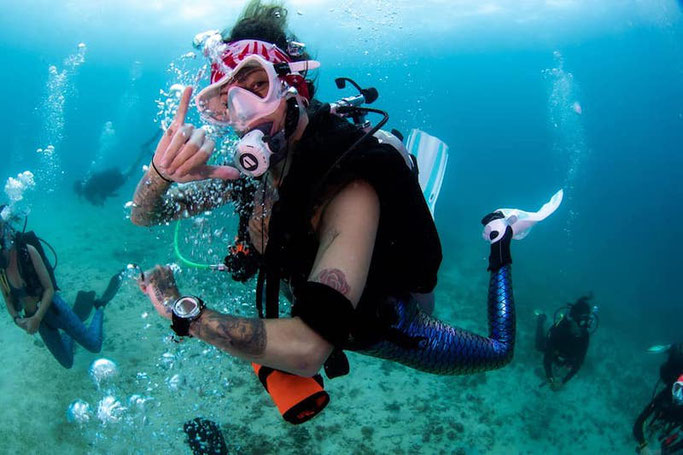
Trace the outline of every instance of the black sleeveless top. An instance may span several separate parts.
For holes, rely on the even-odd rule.
[[[364,320],[377,318],[376,303],[390,296],[401,297],[412,293],[427,293],[434,289],[442,256],[441,244],[431,215],[420,188],[416,172],[408,168],[402,154],[389,144],[380,144],[374,136],[367,138],[332,168],[337,159],[364,133],[347,121],[329,112],[329,105],[319,105],[309,112],[309,124],[294,151],[290,154],[291,166],[279,189],[279,200],[274,204],[269,225],[269,241],[264,255],[267,302],[276,299],[279,280],[283,279],[289,282],[296,301],[297,289],[307,281],[320,244],[310,222],[314,211],[345,185],[359,179],[366,181],[376,190],[380,205],[380,218],[371,262],[365,288],[356,311],[359,325]]]

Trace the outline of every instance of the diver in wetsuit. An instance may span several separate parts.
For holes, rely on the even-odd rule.
[[[74,182],[73,188],[75,193],[84,198],[93,205],[101,207],[108,198],[118,196],[117,192],[138,168],[140,164],[149,154],[149,147],[160,135],[162,131],[158,130],[153,137],[140,146],[140,152],[135,161],[126,172],[122,172],[118,167],[113,167],[97,172],[91,174],[82,180]]]
[[[546,315],[542,313],[537,316],[536,349],[544,353],[543,362],[546,378],[552,390],[557,391],[577,373],[583,363],[588,349],[590,336],[589,330],[594,317],[594,312],[589,302],[591,296],[583,296],[573,304],[569,305],[569,312],[553,325],[546,334],[544,327]],[[555,379],[554,367],[565,367],[570,369],[561,380]]]
[[[667,361],[660,367],[660,380],[664,386],[648,404],[639,415],[633,427],[633,434],[638,444],[636,452],[644,455],[653,453],[649,448],[646,433],[652,437],[657,439],[660,444],[660,455],[683,455],[683,343],[678,343],[670,346],[667,351],[668,355]]]

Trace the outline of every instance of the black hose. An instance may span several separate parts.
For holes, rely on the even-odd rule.
[[[363,107],[341,106],[337,112],[341,114],[348,113],[355,111],[362,111],[366,113],[370,112],[383,115],[383,119],[376,124],[373,128],[368,131],[351,145],[347,150],[340,155],[325,173],[316,186],[313,194],[316,194],[328,177],[329,175],[341,161],[361,143],[370,136],[374,135],[379,129],[387,123],[389,116],[387,112],[377,109]]]
[[[52,246],[52,245],[43,239],[39,237],[38,236],[38,240],[48,247],[52,253],[54,257],[54,265],[52,266],[53,270],[57,268],[58,262],[58,256],[55,250]]]

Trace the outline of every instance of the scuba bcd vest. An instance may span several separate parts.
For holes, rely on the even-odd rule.
[[[17,249],[17,262],[20,275],[26,284],[28,294],[32,296],[39,296],[43,288],[30,256],[28,245],[33,246],[39,254],[46,268],[55,291],[59,290],[56,280],[54,270],[57,266],[56,253],[55,256],[55,263],[54,265],[49,261],[42,245],[41,239],[36,235],[34,231],[28,231],[26,232],[17,232],[15,238],[15,242]],[[47,244],[53,252],[52,247]]]
[[[441,261],[441,246],[435,226],[417,179],[417,171],[412,161],[386,140],[380,142],[376,137],[362,137],[365,133],[345,120],[330,113],[329,105],[318,104],[309,109],[309,125],[291,158],[291,166],[278,191],[280,198],[273,206],[269,227],[269,239],[259,280],[260,289],[265,284],[265,295],[257,290],[257,307],[264,296],[266,301],[265,317],[277,317],[277,310],[280,278],[288,280],[296,299],[296,288],[307,281],[318,249],[317,233],[312,230],[311,219],[314,212],[333,197],[336,192],[354,180],[364,180],[374,188],[380,201],[380,220],[365,291],[358,306],[363,306],[364,300],[374,300],[392,295],[403,295],[413,292],[429,293],[436,286],[436,273]],[[349,154],[349,147],[362,138],[362,143]]]

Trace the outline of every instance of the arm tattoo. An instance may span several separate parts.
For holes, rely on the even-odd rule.
[[[322,284],[324,284],[344,295],[347,296],[350,290],[350,286],[347,281],[345,275],[341,270],[337,269],[325,269],[318,273],[318,274],[314,280]]]
[[[133,209],[131,215],[132,220],[138,224],[145,225],[158,224],[185,216],[193,215],[224,204],[230,200],[231,186],[228,181],[212,180],[205,182],[196,182],[192,185],[181,189],[173,188],[150,168],[137,186],[133,200]]]
[[[256,318],[246,318],[236,317],[219,313],[210,310],[206,310],[198,322],[198,327],[194,329],[197,337],[223,350],[233,353],[256,357],[260,356],[265,352],[266,344],[266,332],[263,320]]]
[[[151,170],[150,168],[137,185],[133,199],[133,206],[131,218],[135,223],[144,225],[155,224],[162,221],[160,214],[163,212],[163,196],[169,188],[170,184],[162,179]]]

